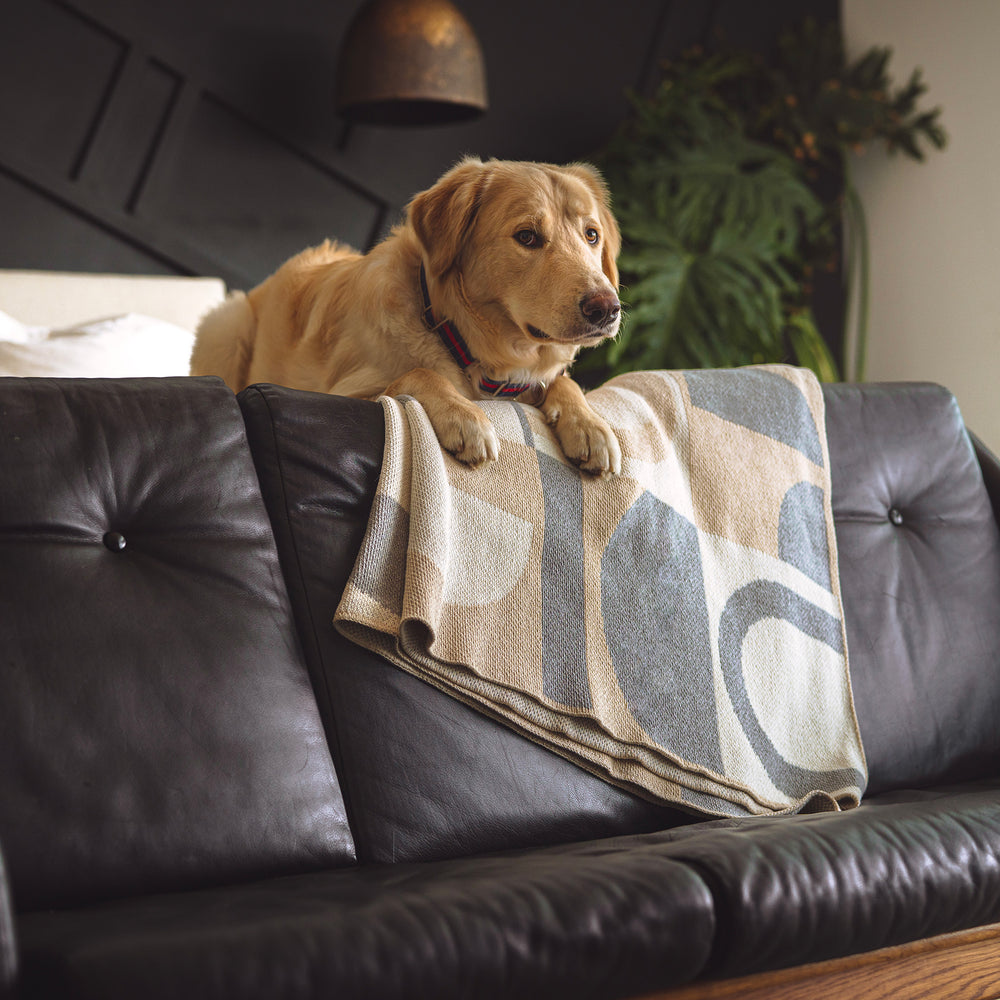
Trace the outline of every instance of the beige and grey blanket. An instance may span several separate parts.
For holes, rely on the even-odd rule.
[[[615,429],[623,447],[622,475],[596,479],[569,465],[537,409],[511,402],[482,403],[501,439],[500,461],[472,471],[443,453],[422,408],[412,398],[382,399],[387,424],[384,463],[367,533],[335,620],[344,635],[609,781],[652,800],[720,816],[853,807],[859,800],[867,778],[850,689],[832,515],[822,393],[812,373],[782,365],[715,371],[637,373],[620,377],[588,395],[590,403]]]

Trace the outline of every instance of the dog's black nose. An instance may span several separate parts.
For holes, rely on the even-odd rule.
[[[621,307],[618,297],[612,292],[597,292],[585,296],[580,303],[580,309],[584,317],[592,326],[599,327],[604,326],[614,321],[619,315]]]

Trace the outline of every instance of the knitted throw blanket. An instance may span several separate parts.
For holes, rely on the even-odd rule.
[[[599,480],[570,466],[538,410],[515,402],[483,402],[501,441],[500,461],[472,471],[442,451],[423,410],[413,398],[382,399],[387,427],[384,463],[364,543],[334,620],[344,635],[609,781],[651,800],[714,815],[750,815],[856,806],[867,778],[850,688],[832,515],[822,393],[811,372],[779,365],[731,370],[636,373],[616,378],[587,397],[614,428],[623,447],[623,473]]]

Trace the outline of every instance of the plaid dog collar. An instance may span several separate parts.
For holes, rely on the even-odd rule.
[[[431,306],[424,265],[422,261],[419,273],[423,307],[423,320],[429,331],[437,333],[442,342],[461,369],[465,371],[475,363],[475,359],[457,328],[448,320],[437,321]],[[486,395],[497,398],[514,398],[532,388],[532,383],[521,383],[509,381],[500,381],[481,375],[478,388]]]

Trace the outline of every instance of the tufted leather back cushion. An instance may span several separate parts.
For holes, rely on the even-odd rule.
[[[380,470],[384,438],[383,410],[376,403],[270,386],[254,386],[240,394],[249,440],[273,523],[283,565],[345,793],[360,858],[387,862],[452,857],[487,851],[587,839],[627,832],[659,829],[692,820],[689,815],[650,803],[611,785],[341,637],[333,625],[333,616],[363,537]]]
[[[16,906],[25,909],[348,862],[354,855],[343,804],[300,652],[269,526],[233,395],[217,380],[5,380],[0,380],[0,837],[6,855]]]
[[[980,469],[954,397],[942,387],[926,384],[826,385],[827,423],[833,482],[833,502],[854,698],[870,772],[869,793],[995,773],[1000,753],[1000,536]]]

